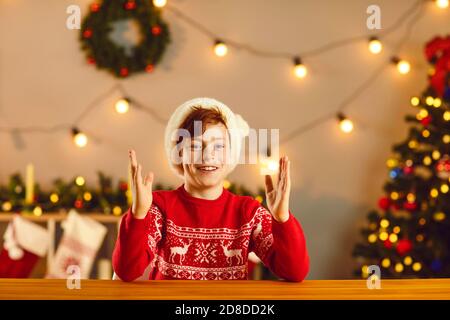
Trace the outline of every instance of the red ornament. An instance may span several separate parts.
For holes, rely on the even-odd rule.
[[[148,64],[145,69],[146,71],[146,72],[150,73],[153,72],[154,68],[154,65],[150,64]]]
[[[411,211],[413,211],[417,209],[417,203],[415,202],[405,202],[403,205],[404,209]]]
[[[122,191],[127,191],[128,189],[128,183],[124,182],[121,182],[119,185],[119,189]]]
[[[88,28],[89,29],[85,29],[83,33],[83,37],[89,39],[87,38],[91,38],[93,33],[92,29]]]
[[[94,65],[96,62],[94,58],[92,57],[88,57],[87,61],[88,63],[89,64]]]
[[[136,2],[134,1],[127,1],[125,4],[125,9],[128,10],[134,10],[136,7]]]
[[[408,239],[403,239],[399,240],[397,245],[396,250],[400,256],[403,256],[407,254],[412,248],[412,242]]]
[[[412,174],[414,171],[414,167],[410,166],[405,166],[403,170],[405,174]]]
[[[83,207],[83,201],[81,199],[77,199],[74,204],[75,208],[80,209]]]
[[[91,4],[90,8],[91,12],[98,12],[100,8],[100,4],[98,3],[95,3]]]
[[[422,125],[427,126],[431,123],[432,119],[431,115],[426,117],[421,120]]]
[[[385,197],[381,197],[383,198],[380,198],[378,202],[378,206],[382,209],[385,210],[389,209],[390,205],[390,201],[389,198]]]
[[[128,76],[129,72],[128,68],[124,67],[123,66],[120,70],[120,74],[123,78],[124,77]]]
[[[384,245],[387,249],[391,249],[392,247],[392,242],[388,239],[384,241]]]
[[[154,26],[153,26],[151,30],[153,35],[157,36],[157,35],[161,34],[162,30],[160,26],[156,25]]]

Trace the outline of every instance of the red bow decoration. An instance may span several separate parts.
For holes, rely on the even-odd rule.
[[[428,61],[434,64],[435,72],[430,78],[430,83],[438,95],[442,97],[444,94],[447,85],[447,75],[450,71],[450,36],[445,37],[447,38],[437,37],[427,43],[425,50],[425,54]]]

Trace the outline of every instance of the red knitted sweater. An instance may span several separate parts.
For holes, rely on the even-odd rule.
[[[234,279],[247,279],[248,275],[247,268],[248,254],[253,251],[272,272],[281,278],[291,281],[303,281],[309,269],[309,260],[303,231],[300,224],[290,212],[288,221],[281,223],[277,222],[267,210],[259,202],[248,196],[238,196],[224,189],[219,198],[212,200],[196,198],[190,195],[182,186],[172,191],[153,191],[153,205],[144,219],[136,219],[129,209],[122,219],[118,237],[113,254],[113,267],[117,276],[124,281],[132,281],[138,278],[155,279],[229,280]]]

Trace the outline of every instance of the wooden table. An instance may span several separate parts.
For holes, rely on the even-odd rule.
[[[450,279],[381,280],[381,289],[367,289],[365,280],[307,280],[302,283],[292,283],[276,281],[144,281],[129,283],[110,280],[81,280],[81,289],[67,289],[65,280],[45,279],[0,279],[0,299],[21,299],[26,300],[35,299],[39,300],[46,299],[57,300],[64,299],[103,300],[107,299],[118,300],[243,300],[275,300],[348,299],[441,299],[450,300]]]

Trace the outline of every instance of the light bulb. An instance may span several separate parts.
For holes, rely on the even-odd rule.
[[[403,272],[404,268],[403,264],[401,263],[397,263],[395,266],[395,271],[399,273]]]
[[[411,68],[410,64],[408,61],[401,59],[398,58],[398,57],[394,57],[391,59],[394,64],[396,64],[397,69],[400,74],[408,74]]]
[[[41,207],[37,206],[36,206],[33,211],[33,214],[36,216],[41,216],[43,212]]]
[[[77,146],[81,148],[85,147],[87,145],[88,141],[88,140],[87,136],[76,128],[73,128],[72,131],[73,140],[76,145]]]
[[[300,58],[299,57],[295,57],[294,60],[294,73],[297,78],[304,78],[307,74],[307,69],[303,63],[302,63]]]
[[[435,0],[436,6],[442,9],[448,8],[449,6],[449,0]]]
[[[349,133],[353,131],[354,127],[353,122],[342,114],[338,114],[339,126],[342,132],[343,131],[345,133]]]
[[[421,263],[417,262],[415,262],[412,267],[414,271],[418,272],[419,271],[420,271],[422,267]]]
[[[386,228],[388,227],[390,223],[389,224],[389,220],[385,219],[383,219],[380,221],[380,225],[382,228]]]
[[[6,212],[6,211],[10,211],[12,208],[12,203],[8,201],[7,201],[3,203],[2,206],[2,210]]]
[[[412,97],[411,100],[411,105],[414,106],[418,106],[420,103],[420,99],[417,97]]]
[[[84,200],[89,202],[90,201],[92,200],[92,194],[89,192],[85,192],[83,195]]]
[[[128,112],[129,108],[129,99],[125,98],[121,98],[123,99],[120,99],[116,102],[115,107],[116,112],[120,114],[124,114],[124,113]]]
[[[113,210],[113,214],[117,216],[121,215],[122,214],[122,210],[120,206],[114,206]]]
[[[379,53],[382,51],[382,43],[375,37],[373,37],[369,39],[369,51],[374,54],[378,54]]]
[[[217,40],[215,43],[214,47],[214,51],[217,56],[222,57],[226,55],[228,51],[228,48],[224,42]]]
[[[76,176],[75,182],[77,186],[83,186],[85,184],[85,180],[82,176],[78,176],[77,178]]]
[[[56,203],[59,201],[59,197],[58,194],[54,193],[53,192],[50,196],[50,200],[52,203]]]
[[[160,8],[164,7],[167,3],[167,0],[153,0],[153,5],[156,7]]]
[[[264,158],[260,160],[260,174],[263,175],[272,175],[276,173],[277,173],[279,166],[279,161],[275,159],[271,158]]]

